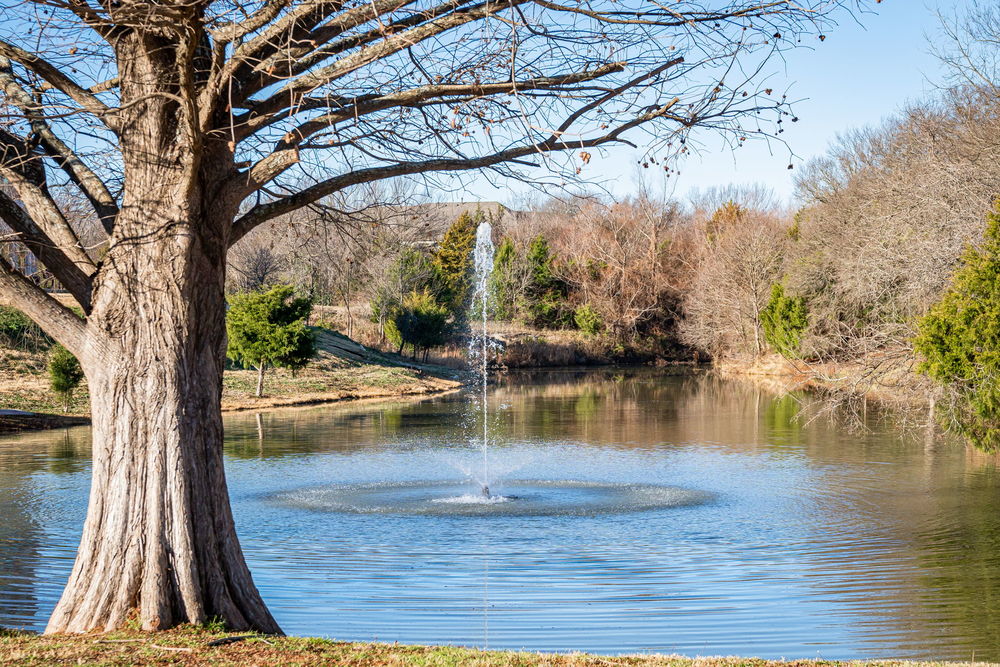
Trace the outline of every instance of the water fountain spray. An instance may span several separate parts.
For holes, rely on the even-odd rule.
[[[489,415],[487,397],[489,340],[487,330],[487,322],[489,311],[489,279],[493,269],[495,248],[492,238],[492,225],[485,221],[478,225],[473,253],[473,266],[474,274],[473,309],[478,312],[481,328],[470,335],[469,354],[470,365],[477,368],[480,390],[480,410],[482,422],[482,442],[483,468],[481,482],[482,495],[487,498],[491,497],[489,486],[488,440],[488,421]]]

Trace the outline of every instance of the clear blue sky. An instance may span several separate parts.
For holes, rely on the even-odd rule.
[[[787,125],[783,137],[797,156],[789,161],[789,149],[775,142],[771,147],[759,142],[733,153],[710,135],[702,135],[703,151],[680,166],[681,174],[666,181],[672,193],[683,198],[693,189],[733,183],[764,183],[784,199],[791,198],[794,172],[786,169],[790,161],[798,166],[812,157],[823,153],[838,133],[853,128],[878,123],[910,102],[933,94],[942,77],[940,66],[930,52],[930,42],[938,33],[937,9],[950,13],[960,9],[967,0],[883,0],[872,13],[842,18],[838,27],[827,32],[827,39],[812,50],[802,49],[789,53],[785,63],[775,61],[769,83],[778,91],[790,86],[789,99],[802,100],[793,107],[801,121]],[[602,163],[605,167],[604,184],[615,196],[625,196],[634,190],[636,154],[630,149],[614,150]],[[516,191],[526,189],[518,184],[504,184],[513,190],[493,188],[483,176],[470,183],[467,197],[511,202]]]

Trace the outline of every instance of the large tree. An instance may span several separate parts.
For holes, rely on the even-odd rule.
[[[254,586],[236,537],[223,470],[220,400],[225,343],[224,290],[227,249],[255,227],[357,185],[400,176],[488,169],[509,176],[594,170],[600,146],[643,142],[647,164],[660,164],[669,153],[686,150],[689,131],[699,127],[730,131],[734,144],[755,132],[767,132],[788,110],[759,77],[768,58],[823,30],[831,12],[849,0],[271,0],[247,1],[17,0],[0,3],[0,178],[0,217],[13,232],[0,240],[25,244],[79,304],[83,318],[0,258],[0,302],[22,309],[79,359],[88,377],[93,421],[93,475],[89,509],[75,566],[47,628],[49,632],[111,631],[136,612],[143,628],[151,630],[218,617],[234,628],[280,631]],[[87,224],[102,230],[108,240],[94,247]]]

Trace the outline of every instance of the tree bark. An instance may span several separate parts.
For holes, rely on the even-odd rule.
[[[225,268],[230,230],[239,202],[221,186],[233,173],[232,151],[225,144],[193,140],[186,108],[178,103],[168,74],[176,71],[177,51],[152,36],[135,35],[118,40],[119,60],[129,68],[120,88],[127,112],[121,116],[125,187],[113,234],[96,280],[80,358],[91,392],[93,447],[92,488],[79,551],[66,588],[46,628],[48,633],[110,631],[136,617],[145,631],[219,619],[232,629],[280,633],[254,585],[238,541],[224,473],[221,399],[225,344]]]
[[[256,391],[256,397],[260,399],[263,395],[264,379],[266,363],[262,361],[258,367],[258,375]]]
[[[142,243],[113,247],[108,258],[127,271],[111,272],[98,290],[90,330],[92,341],[83,360],[91,391],[94,455],[90,501],[79,552],[66,589],[47,626],[48,633],[106,631],[120,627],[136,612],[144,630],[161,630],[183,623],[202,623],[217,617],[234,630],[280,631],[253,583],[237,539],[223,467],[221,401],[224,342],[224,249],[205,249],[187,222]]]

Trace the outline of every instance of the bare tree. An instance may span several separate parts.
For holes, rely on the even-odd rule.
[[[760,356],[766,348],[762,335],[761,313],[769,298],[772,285],[780,278],[786,238],[785,231],[779,220],[767,214],[756,211],[741,210],[736,218],[712,232],[704,242],[705,253],[684,301],[685,318],[680,327],[681,340],[716,357],[736,355]]]
[[[658,160],[681,148],[691,129],[733,130],[738,137],[768,130],[757,111],[787,114],[783,99],[772,97],[760,79],[767,59],[826,27],[830,13],[848,0],[678,2],[521,0],[276,0],[267,2],[26,0],[0,5],[0,174],[17,196],[0,195],[0,216],[79,303],[84,319],[56,301],[4,260],[0,265],[0,300],[26,312],[82,361],[91,391],[94,449],[92,492],[80,547],[68,584],[48,624],[47,632],[82,632],[120,628],[134,611],[147,631],[218,616],[234,629],[280,630],[255,589],[236,536],[223,470],[221,400],[224,343],[224,288],[227,250],[256,227],[356,185],[402,176],[490,169],[515,178],[533,165],[586,175],[593,150],[646,139]],[[60,184],[82,192],[109,239],[100,264],[91,257],[52,191]]]
[[[267,242],[263,234],[250,234],[242,239],[239,243],[230,250],[228,271],[235,290],[247,292],[261,289],[275,283],[278,279],[284,267],[282,259],[275,251],[272,244]]]
[[[643,197],[609,206],[591,204],[574,217],[571,225],[574,241],[568,251],[573,259],[564,270],[566,277],[576,289],[582,302],[589,304],[597,310],[604,324],[615,339],[634,338],[646,323],[668,319],[666,312],[675,299],[668,263],[674,231],[680,216],[676,205]]]

